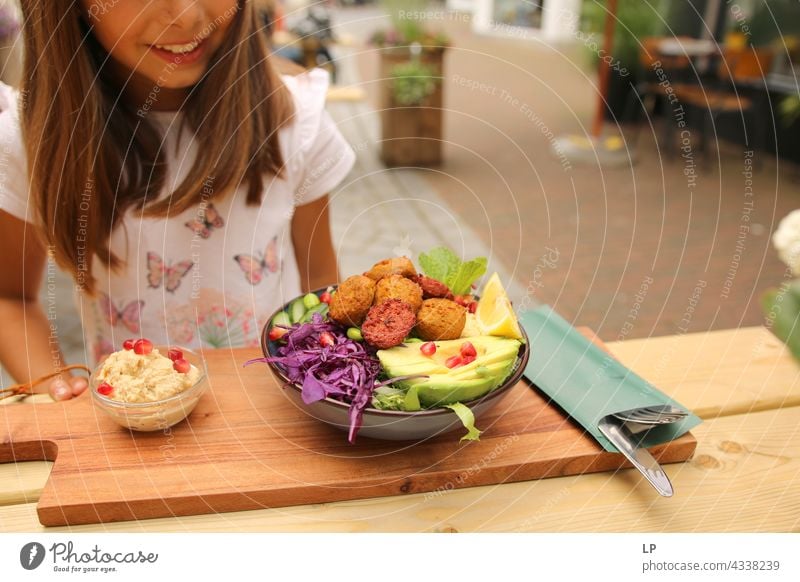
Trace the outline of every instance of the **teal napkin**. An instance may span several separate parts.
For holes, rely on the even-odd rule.
[[[629,369],[586,338],[548,306],[542,306],[521,315],[518,319],[529,337],[530,357],[524,373],[525,377],[548,396],[581,425],[608,451],[618,451],[598,430],[598,422],[607,415],[645,406],[670,404],[688,410]],[[681,421],[656,427],[635,437],[639,439],[640,446],[651,447],[677,438],[703,421],[691,414]]]

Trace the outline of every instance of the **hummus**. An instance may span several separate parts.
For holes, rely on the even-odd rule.
[[[154,349],[148,355],[138,355],[132,350],[121,350],[108,355],[97,375],[98,383],[105,382],[111,385],[114,389],[107,397],[119,401],[133,403],[144,403],[160,401],[179,394],[196,384],[202,374],[193,364],[187,373],[180,373],[173,369],[173,361],[159,353],[159,349]]]

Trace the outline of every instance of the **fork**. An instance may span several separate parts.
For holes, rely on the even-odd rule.
[[[637,443],[626,423],[616,422],[614,417],[610,415],[602,418],[598,424],[598,429],[614,446],[618,451],[630,461],[634,468],[638,470],[662,497],[670,497],[675,493],[668,476],[646,448],[640,448]]]
[[[649,424],[656,425],[672,423],[688,416],[688,412],[671,405],[656,405],[614,413],[612,416],[624,422],[632,422],[640,424]]]

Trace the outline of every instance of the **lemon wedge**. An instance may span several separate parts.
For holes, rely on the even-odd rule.
[[[496,271],[489,279],[484,287],[475,313],[477,322],[485,335],[499,336],[518,339],[523,337],[510,301]]]

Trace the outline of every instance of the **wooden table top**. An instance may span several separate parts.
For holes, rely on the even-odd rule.
[[[51,462],[0,463],[0,532],[108,531],[145,532],[299,531],[314,532],[366,531],[371,532],[396,531],[693,532],[779,532],[800,531],[800,367],[768,329],[756,327],[608,343],[608,347],[623,363],[696,412],[705,422],[692,431],[699,443],[695,457],[690,462],[665,466],[676,491],[675,498],[659,498],[634,469],[447,491],[440,494],[424,494],[231,513],[58,528],[43,528],[36,517],[36,502],[49,473]]]

